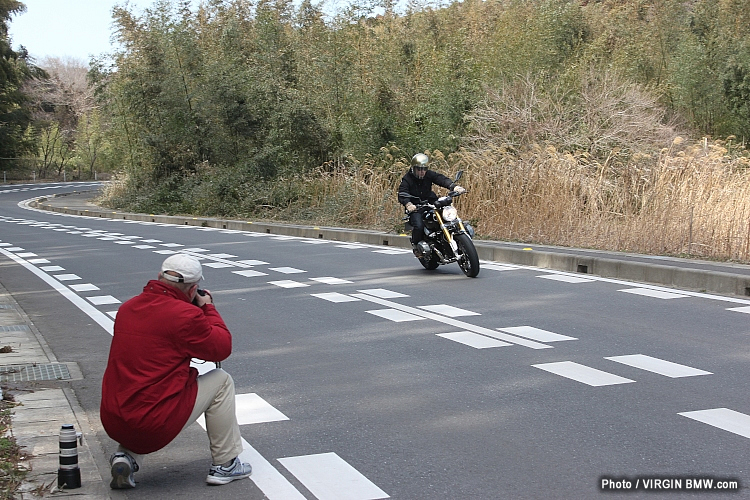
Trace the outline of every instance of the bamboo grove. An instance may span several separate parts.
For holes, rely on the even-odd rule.
[[[93,61],[89,76],[97,97],[97,123],[106,145],[98,159],[103,169],[118,173],[105,201],[111,205],[140,211],[264,218],[394,229],[401,218],[394,191],[410,157],[419,150],[431,153],[436,167],[447,173],[463,168],[472,196],[464,197],[462,211],[476,223],[481,237],[744,260],[750,259],[750,240],[746,140],[750,135],[750,4],[745,0],[470,0],[441,4],[352,3],[331,13],[321,4],[283,0],[205,0],[199,2],[158,0],[142,14],[119,6],[112,11],[121,51]]]

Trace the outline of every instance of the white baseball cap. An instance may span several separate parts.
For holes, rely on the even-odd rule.
[[[179,253],[170,256],[164,260],[161,269],[162,276],[169,281],[184,283],[194,283],[203,279],[202,271],[202,267],[200,263],[195,257],[185,254]],[[180,275],[178,276],[166,274],[166,270]]]

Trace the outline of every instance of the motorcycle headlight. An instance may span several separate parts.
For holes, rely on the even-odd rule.
[[[457,217],[457,211],[455,207],[451,206],[448,206],[443,208],[442,212],[442,216],[444,220],[445,221],[450,222],[456,219]]]

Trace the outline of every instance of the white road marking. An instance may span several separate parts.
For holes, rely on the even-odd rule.
[[[243,450],[239,456],[240,460],[245,463],[250,463],[253,469],[250,478],[265,495],[268,500],[305,500],[305,497],[277,470],[256,450],[242,437]],[[198,423],[205,429],[205,422]]]
[[[743,313],[750,314],[750,306],[743,306],[745,307],[729,308],[726,310],[733,311]]]
[[[415,315],[443,323],[464,330],[470,331],[515,344],[521,345],[535,349],[543,349],[552,348],[552,346],[517,337],[478,326],[455,319],[403,305],[383,299],[367,294],[353,294],[352,296],[358,298]]]
[[[54,278],[31,263],[20,258],[0,247],[0,252],[24,267],[41,279],[90,317],[111,335],[113,334],[113,321],[101,312]],[[37,260],[43,260],[49,263],[47,259],[34,259]]]
[[[635,381],[570,361],[538,364],[532,366],[549,372],[567,378],[595,387],[635,382]]]
[[[218,253],[216,254],[209,254],[206,256],[218,259],[226,259],[238,257],[235,255],[224,253]]]
[[[552,274],[550,275],[543,275],[536,277],[541,278],[553,280],[570,283],[584,283],[596,281],[596,280],[588,278],[584,278],[576,276],[571,275],[557,274]]]
[[[422,320],[426,318],[418,316],[405,312],[394,309],[385,309],[381,310],[370,310],[365,312],[370,314],[375,315],[394,322],[402,322]]]
[[[507,265],[494,264],[482,263],[481,265],[481,269],[493,270],[498,271],[502,271],[515,270],[519,269],[518,267]]]
[[[387,494],[335,453],[324,453],[295,457],[279,458],[279,462],[290,472],[319,500],[374,500],[390,498]]]
[[[750,439],[750,416],[727,408],[716,408],[696,411],[682,412],[677,414],[739,435]]]
[[[374,250],[373,253],[379,253],[391,255],[400,254],[410,254],[413,252],[410,250],[390,249],[388,250]]]
[[[629,355],[609,357],[604,357],[606,359],[662,375],[672,378],[677,378],[713,374],[710,372],[694,368],[684,365],[641,354]]]
[[[242,270],[240,271],[231,271],[235,274],[236,274],[247,277],[266,276],[269,274],[263,272],[252,270]]]
[[[155,248],[154,246],[148,245],[134,245],[133,248],[140,249],[150,249]]]
[[[450,305],[442,304],[435,305],[419,306],[420,310],[421,309],[451,317],[474,316],[481,315],[478,313],[455,307]]]
[[[121,303],[121,301],[110,295],[106,295],[104,296],[98,296],[86,297],[92,304],[97,305],[103,305]]]
[[[268,500],[305,500],[304,496],[259,453],[242,437],[243,450],[239,455],[241,462],[250,463],[253,469],[253,472],[250,478],[265,495]],[[190,364],[197,368],[201,374],[213,369],[213,363],[196,363],[195,361]],[[202,415],[196,422],[205,430],[205,419]],[[234,398],[242,400],[244,395],[236,395]],[[238,414],[238,422],[242,417]]]
[[[290,288],[307,287],[311,285],[303,283],[298,282],[291,280],[282,280],[280,281],[272,281],[267,283],[280,287],[285,288]]]
[[[517,327],[497,328],[500,330],[515,335],[541,342],[552,342],[572,340],[577,340],[577,338],[555,333],[529,326],[519,326]]]
[[[255,393],[235,394],[235,409],[238,425],[246,425],[289,420],[290,419]],[[196,421],[199,425],[205,429],[205,418],[202,414]],[[213,363],[206,363],[205,366],[209,366],[209,371],[213,368]]]
[[[40,269],[46,272],[55,272],[62,271],[66,270],[62,267],[60,266],[56,266],[52,265],[54,266],[48,266],[40,267]]]
[[[311,294],[312,296],[336,303],[357,301],[361,300],[348,295],[334,292],[329,293]]]
[[[70,285],[70,288],[77,292],[94,291],[99,290],[101,289],[97,286],[90,283],[85,283],[87,284],[76,284]]]
[[[688,295],[669,292],[647,288],[635,288],[631,289],[622,289],[617,291],[662,299],[671,299],[688,297]]]
[[[374,296],[380,298],[386,299],[391,298],[395,298],[408,297],[408,295],[384,289],[368,289],[366,290],[358,290],[359,292]]]
[[[64,274],[60,275],[56,275],[53,277],[60,281],[66,281],[82,279],[77,275],[73,274]]]
[[[232,264],[221,262],[208,262],[210,263],[201,264],[205,267],[214,268],[221,268],[236,267]]]
[[[285,274],[305,273],[306,271],[298,269],[291,267],[279,267],[275,268],[269,268],[270,270]]]
[[[243,452],[239,456],[241,461],[252,465],[253,469],[252,474],[250,478],[264,494],[268,500],[305,500],[304,496],[274,467],[242,437]]]
[[[255,393],[250,393],[236,395],[236,409],[238,424],[242,425],[289,420],[289,418],[277,409]]]
[[[477,349],[481,349],[506,346],[513,345],[496,339],[466,331],[458,331],[460,332],[455,332],[439,334],[436,335]]]
[[[310,280],[332,285],[354,283],[351,281],[333,277],[319,277],[317,278],[312,278]]]
[[[236,261],[239,263],[248,266],[262,265],[266,265],[269,263],[268,262],[257,260],[242,260],[240,261]]]

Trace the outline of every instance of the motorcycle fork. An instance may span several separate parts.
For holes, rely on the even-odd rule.
[[[458,247],[451,234],[447,229],[443,220],[439,212],[440,211],[435,211],[435,214],[439,223],[440,227],[454,254],[457,254]]]

